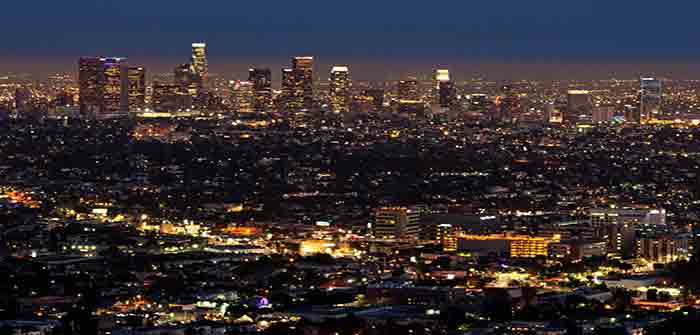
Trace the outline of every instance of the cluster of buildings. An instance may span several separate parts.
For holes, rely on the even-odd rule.
[[[91,118],[107,118],[131,116],[150,117],[233,117],[288,122],[295,126],[306,126],[322,112],[330,112],[350,117],[370,113],[388,118],[397,117],[413,120],[430,120],[440,122],[536,122],[545,124],[579,126],[583,129],[599,123],[670,124],[698,124],[693,96],[662,91],[662,79],[644,78],[634,82],[570,83],[550,83],[560,87],[544,88],[540,84],[527,82],[495,83],[477,79],[458,81],[447,68],[436,69],[427,80],[409,76],[391,83],[353,81],[349,65],[332,65],[326,80],[318,80],[314,57],[304,56],[292,57],[290,66],[282,69],[277,82],[273,81],[273,70],[262,67],[249,69],[247,79],[232,79],[210,74],[205,43],[193,43],[190,61],[176,66],[171,74],[147,73],[145,67],[130,63],[126,57],[81,57],[78,63],[78,76],[74,82],[69,76],[55,75],[46,85],[18,83],[6,108],[18,117]],[[669,82],[673,90],[678,85]],[[678,87],[680,93],[686,87]]]

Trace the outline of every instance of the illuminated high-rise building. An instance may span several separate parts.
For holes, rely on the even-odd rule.
[[[102,58],[98,57],[82,57],[79,61],[79,91],[80,113],[84,115],[96,115],[102,112],[103,106],[103,93],[104,71],[104,66]]]
[[[448,82],[451,81],[450,74],[448,69],[438,69],[436,70],[435,71],[435,89],[439,89],[440,85],[440,83],[444,82]]]
[[[330,75],[329,94],[331,111],[336,112],[348,112],[350,103],[350,90],[351,84],[349,74],[349,68],[346,66],[334,66],[331,70]]]
[[[174,71],[175,84],[179,86],[179,95],[186,97],[183,107],[189,108],[193,107],[192,105],[197,101],[200,94],[200,90],[201,88],[196,78],[193,67],[188,63],[177,65]]]
[[[182,109],[187,98],[183,93],[180,85],[167,83],[153,83],[152,103],[153,109],[157,112],[176,112]]]
[[[272,89],[272,81],[270,69],[264,68],[251,68],[249,71],[249,76],[248,80],[252,83],[253,87],[254,100],[253,105],[253,110],[257,112],[267,112],[273,108]]]
[[[125,58],[104,58],[104,108],[103,112],[107,114],[116,114],[128,111],[128,66]]]
[[[410,78],[408,79],[399,81],[398,86],[398,99],[406,101],[420,101],[420,95],[418,81],[414,78]]]
[[[452,81],[443,81],[439,83],[438,94],[438,103],[441,108],[450,108],[454,106],[456,102],[457,97],[456,88]]]
[[[303,106],[303,88],[298,85],[297,75],[299,72],[293,69],[286,68],[282,70],[282,80],[281,84],[282,94],[282,106],[285,111],[292,112],[297,112],[301,110]]]
[[[129,111],[134,112],[145,110],[146,100],[145,101],[146,94],[146,75],[145,68],[141,67],[128,67],[128,99]]]
[[[451,80],[449,70],[445,69],[436,69],[435,72],[435,86],[434,95],[436,99],[434,100],[440,108],[449,108],[454,106],[457,97],[456,92],[456,88],[454,84]]]
[[[254,100],[255,95],[254,88],[254,84],[249,81],[230,81],[231,91],[231,96],[235,110],[240,113],[249,113],[254,111]]]
[[[662,85],[660,80],[653,78],[641,78],[640,83],[640,105],[639,109],[640,113],[640,123],[646,123],[656,118],[661,114],[662,96]]]
[[[121,114],[128,111],[128,68],[126,58],[115,58],[85,57],[80,59],[79,66],[80,106],[81,113],[93,116],[104,116]]]
[[[205,87],[208,76],[208,64],[206,56],[206,43],[192,43],[192,49],[191,64],[194,76],[199,80],[202,87]]]
[[[292,68],[295,73],[297,90],[302,90],[302,109],[307,110],[311,110],[313,106],[313,70],[314,58],[309,56],[297,56],[292,59]]]

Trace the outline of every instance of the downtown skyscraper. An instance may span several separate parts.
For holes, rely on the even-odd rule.
[[[349,72],[349,68],[346,66],[333,66],[330,73],[329,92],[330,107],[333,112],[345,113],[349,111],[350,101],[350,90],[351,84]]]
[[[313,108],[313,57],[305,56],[300,56],[292,58],[292,68],[287,68],[282,70],[282,83],[283,105],[284,109],[291,112],[308,111]]]
[[[128,104],[130,112],[143,111],[146,107],[146,72],[144,67],[128,67]]]
[[[397,88],[398,99],[402,101],[420,101],[420,94],[418,82],[416,78],[411,77],[404,80],[399,81]]]
[[[193,72],[197,78],[201,87],[206,87],[208,76],[208,63],[206,55],[206,43],[192,43],[192,51],[191,60],[190,64]]]
[[[129,84],[127,60],[123,58],[85,57],[79,59],[79,79],[80,101],[80,110],[81,114],[93,117],[107,117],[126,113],[129,109]]]
[[[292,63],[292,67],[297,73],[297,85],[300,86],[303,92],[303,101],[302,106],[304,110],[311,110],[313,107],[313,69],[314,61],[313,57],[307,56],[298,56],[293,58]]]
[[[252,83],[253,89],[253,110],[256,112],[267,112],[273,108],[272,85],[271,71],[267,68],[251,68],[249,71],[248,81]]]
[[[646,123],[657,118],[661,114],[662,94],[662,85],[660,80],[653,78],[641,78],[640,82],[639,115],[639,120],[632,120],[634,121],[638,121],[642,123]]]
[[[455,84],[451,80],[449,70],[445,69],[437,69],[435,72],[435,81],[436,85],[435,87],[438,107],[442,108],[450,108],[454,106],[457,97]]]

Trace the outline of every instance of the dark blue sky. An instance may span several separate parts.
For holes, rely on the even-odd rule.
[[[141,0],[96,0],[45,1],[4,1],[0,17],[3,27],[2,56],[67,56],[92,54],[138,56],[174,56],[183,54],[183,46],[194,40],[204,40],[210,44],[210,54],[225,56],[279,56],[303,53],[320,55],[496,58],[500,57],[593,58],[633,57],[638,58],[700,57],[699,28],[695,23],[700,7],[697,1],[593,0],[482,0],[478,1],[356,0],[340,1],[292,0]]]

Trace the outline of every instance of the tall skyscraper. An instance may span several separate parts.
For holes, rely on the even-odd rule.
[[[128,68],[126,58],[114,58],[84,57],[79,60],[80,110],[82,114],[101,117],[120,114],[128,111],[129,106],[128,93]]]
[[[641,78],[640,83],[640,123],[646,123],[656,118],[661,114],[662,94],[662,85],[660,80],[653,78]]]
[[[248,80],[252,83],[254,96],[253,109],[256,112],[265,112],[271,110],[273,107],[272,92],[272,81],[270,68],[251,68],[249,71],[249,76]]]
[[[302,108],[306,110],[311,110],[313,107],[313,67],[314,61],[313,57],[307,56],[298,56],[293,58],[292,63],[292,69],[296,72],[295,77],[296,75],[297,84],[303,92],[303,104]]]
[[[129,107],[129,102],[128,98],[129,94],[128,85],[128,66],[125,58],[104,58],[104,112],[108,114],[117,114],[121,112],[127,112]]]
[[[146,75],[145,68],[141,67],[129,67],[128,72],[128,99],[129,111],[134,112],[145,110],[146,84]]]
[[[282,70],[282,81],[281,85],[282,91],[282,109],[289,112],[297,112],[301,110],[303,105],[303,88],[299,87],[297,79],[298,70],[286,68]]]
[[[206,56],[206,43],[192,43],[192,49],[191,64],[195,77],[199,80],[202,87],[206,87],[206,82],[208,78],[208,64]]]
[[[447,69],[436,69],[435,72],[435,89],[439,89],[440,83],[444,82],[448,82],[451,81],[450,76],[449,70]]]
[[[330,102],[330,106],[333,112],[339,112],[343,113],[349,111],[350,101],[350,90],[351,84],[349,74],[349,68],[346,66],[334,66],[331,70],[330,75],[329,94]]]
[[[418,85],[418,81],[414,78],[407,78],[409,79],[399,81],[398,86],[398,99],[406,101],[420,101],[420,94]]]
[[[254,83],[247,81],[233,81],[230,83],[231,89],[231,96],[235,110],[240,113],[249,113],[254,111],[254,99],[255,95],[254,88]]]
[[[440,81],[438,89],[438,103],[441,108],[450,108],[454,106],[456,102],[457,98],[457,93],[455,85],[452,81]]]
[[[185,108],[191,108],[200,94],[201,87],[197,81],[193,68],[189,63],[177,65],[174,71],[175,84],[180,88],[178,94],[187,98],[182,101]]]
[[[451,80],[449,70],[447,69],[436,69],[435,72],[435,84],[434,95],[436,99],[432,100],[441,108],[448,108],[453,107],[456,99],[456,88],[454,84]]]
[[[79,61],[79,91],[80,113],[84,115],[96,115],[102,112],[104,72],[104,67],[102,58],[96,57],[82,57]]]

